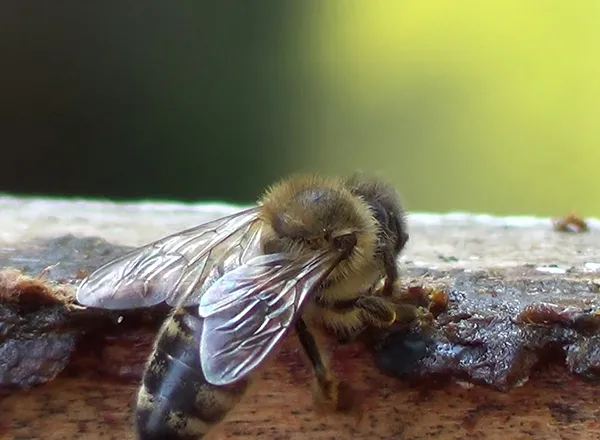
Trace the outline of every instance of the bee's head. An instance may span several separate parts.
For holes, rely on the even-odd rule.
[[[378,227],[372,212],[365,201],[351,193],[341,180],[309,175],[292,178],[275,185],[266,193],[262,200],[261,218],[271,227],[265,242],[265,252],[292,252],[300,254],[316,250],[329,249],[336,250],[347,254],[347,260],[357,264],[362,260],[370,261],[375,251]]]

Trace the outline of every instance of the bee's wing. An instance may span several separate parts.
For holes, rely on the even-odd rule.
[[[212,282],[229,270],[238,266],[259,251],[260,225],[257,206],[166,237],[131,252],[106,264],[91,274],[78,287],[76,298],[81,305],[111,309],[124,309],[153,306],[163,301],[172,306],[182,306],[197,305],[200,297]]]
[[[240,379],[248,374],[262,362],[292,325],[304,301],[340,260],[341,256],[334,252],[324,252],[294,261],[290,256],[282,254],[270,254],[257,256],[225,275],[211,286],[199,300],[199,316],[204,319],[200,342],[200,355],[202,368],[207,381],[215,385],[224,385]]]

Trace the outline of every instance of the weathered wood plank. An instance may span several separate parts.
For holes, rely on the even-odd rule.
[[[310,390],[311,376],[293,338],[287,340],[278,356],[261,373],[259,379],[222,428],[227,438],[358,439],[481,438],[495,439],[512,435],[521,439],[592,439],[600,436],[599,417],[600,388],[572,373],[595,376],[597,370],[596,327],[597,294],[600,276],[600,221],[588,221],[590,231],[582,234],[557,233],[549,219],[521,218],[495,218],[486,216],[413,214],[409,219],[410,240],[401,262],[408,285],[433,284],[449,292],[452,305],[438,319],[447,322],[431,335],[438,346],[408,366],[419,367],[411,376],[428,378],[440,370],[464,381],[473,380],[492,385],[467,387],[456,382],[431,387],[431,383],[413,383],[384,375],[376,368],[371,355],[359,342],[339,347],[334,356],[339,373],[363,393],[362,415],[319,415],[313,407]],[[0,199],[0,267],[12,267],[34,276],[47,266],[58,263],[45,277],[69,289],[81,270],[91,270],[129,248],[239,209],[222,205],[135,204],[7,198]],[[107,337],[103,341],[87,339],[74,330],[78,345],[68,367],[55,378],[28,390],[2,389],[0,396],[0,438],[91,439],[130,438],[131,405],[142,363],[160,316],[138,322],[126,315],[123,324],[133,321],[131,327],[119,327],[113,317],[106,317]],[[15,326],[8,326],[12,315],[4,315],[3,347],[17,343]],[[495,357],[494,335],[506,336],[504,347],[520,347],[504,357]],[[440,356],[445,346],[450,351],[460,348],[464,356]],[[127,329],[128,340],[120,340],[119,328]],[[392,359],[394,365],[403,365],[396,359],[408,354],[402,351]],[[521,314],[527,306],[537,307],[533,313]],[[518,317],[530,319],[534,324],[516,322]],[[539,308],[546,303],[556,306],[550,310]],[[51,330],[32,339],[42,340]],[[508,392],[495,391],[505,385]],[[37,365],[26,365],[34,372]],[[117,371],[106,371],[109,364]]]

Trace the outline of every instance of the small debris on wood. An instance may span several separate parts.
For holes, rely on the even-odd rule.
[[[34,307],[40,307],[45,305],[68,304],[73,302],[74,287],[69,285],[63,285],[43,280],[42,277],[47,272],[43,271],[38,278],[23,274],[21,271],[11,268],[0,269],[0,301],[19,305],[19,307],[26,307],[28,303]]]
[[[561,218],[554,219],[553,221],[554,229],[559,232],[581,233],[588,231],[588,226],[585,220],[581,217],[573,213],[569,213],[569,214]]]
[[[521,324],[525,324],[545,326],[550,326],[554,325],[572,328],[580,332],[596,333],[600,328],[600,315],[597,311],[587,310],[583,310],[577,307],[545,303],[539,303],[537,304],[531,304],[525,307],[522,312],[517,315],[515,322]]]
[[[442,313],[447,310],[449,303],[449,298],[447,294],[444,290],[438,289],[432,289],[429,295],[430,300],[430,304],[428,308],[429,312],[434,316],[432,317],[438,317]]]

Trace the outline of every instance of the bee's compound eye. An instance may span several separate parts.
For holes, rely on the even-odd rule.
[[[357,243],[357,239],[355,233],[350,233],[348,234],[341,235],[333,238],[333,243],[336,249],[346,252],[350,252],[354,248]]]

